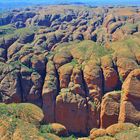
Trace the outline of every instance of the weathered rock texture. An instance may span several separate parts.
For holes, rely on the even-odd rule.
[[[100,127],[105,128],[115,123],[116,122],[117,124],[118,120],[119,113],[120,107],[120,103],[121,91],[116,91],[118,92],[113,91],[115,92],[111,92],[106,94],[105,95],[102,99],[101,109],[100,118],[101,122]]]
[[[105,8],[94,7],[74,6],[64,6],[60,6],[38,7],[29,9],[15,10],[0,17],[0,102],[9,103],[17,103],[24,102],[33,103],[41,107],[44,113],[44,122],[49,123],[62,123],[68,130],[70,132],[82,134],[86,134],[93,128],[105,128],[119,121],[124,122],[140,123],[140,105],[139,101],[140,81],[140,74],[139,70],[140,60],[140,35],[139,31],[140,23],[140,16],[139,12],[136,12],[136,7],[119,8],[115,7],[113,8],[109,7]],[[104,130],[101,130],[105,135]]]
[[[139,92],[140,90],[140,69],[135,69],[135,70],[131,72],[123,84],[122,88],[123,90],[122,98],[121,103],[119,119],[119,121],[123,122],[127,122],[138,123],[139,125],[140,119],[140,106],[139,102],[140,96]]]

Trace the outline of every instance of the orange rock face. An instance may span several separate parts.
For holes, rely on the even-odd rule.
[[[130,73],[124,82],[122,88],[123,92],[122,97],[120,109],[119,120],[121,122],[128,122],[139,123],[140,119],[140,110],[139,112],[140,106],[140,102],[139,104],[140,96],[140,69],[136,69]]]
[[[72,72],[73,68],[73,66],[71,65],[66,64],[66,65],[61,66],[58,71],[59,71],[60,87],[61,88],[67,88],[69,84]]]
[[[86,134],[87,132],[86,126],[87,120],[87,110],[86,100],[83,98],[78,94],[75,95],[75,94],[68,92],[67,93],[63,93],[57,96],[56,101],[56,121],[62,124],[67,127],[69,131],[78,133],[82,133]]]
[[[108,68],[110,67],[106,68],[103,68],[104,80],[105,80],[104,83],[104,89],[107,93],[107,91],[112,91],[113,88],[114,90],[117,86],[118,82],[118,75],[116,71],[112,68]]]
[[[46,69],[46,74],[45,81],[43,87],[42,95],[43,105],[43,110],[45,115],[44,120],[47,122],[54,122],[55,120],[55,99],[57,95],[58,91],[57,90],[58,82],[56,74],[56,70],[53,62],[51,61],[50,60],[47,64]]]
[[[138,68],[138,65],[134,60],[126,58],[120,58],[119,60],[118,58],[117,65],[119,74],[122,80],[126,80],[125,79],[131,71]]]
[[[115,70],[112,58],[109,56],[103,56],[101,59],[101,63],[104,79],[104,92],[108,92],[111,91],[117,87],[118,83],[119,77],[116,70]]]
[[[86,65],[83,72],[84,73],[84,77],[88,90],[90,98],[97,100],[101,100],[102,92],[102,85],[103,87],[102,82],[102,75],[103,77],[102,72],[100,68],[100,67],[92,65],[92,62],[90,65],[90,63]]]
[[[74,94],[67,91],[67,92],[61,94],[57,96],[56,101],[56,121],[62,124],[71,132],[77,133],[81,133],[86,134],[88,132],[88,128],[90,129],[94,127],[98,127],[97,116],[95,108],[89,107],[89,111],[88,112],[88,108],[87,104],[86,99],[81,96],[78,94]]]
[[[116,91],[108,93],[103,96],[101,106],[100,121],[100,127],[102,128],[106,128],[111,125],[118,122],[119,113],[120,105],[121,91],[115,92]]]

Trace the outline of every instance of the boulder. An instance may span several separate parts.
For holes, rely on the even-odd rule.
[[[53,133],[59,136],[67,136],[68,133],[66,127],[61,124],[57,123],[53,123],[51,124],[50,125],[51,131],[53,131]]]
[[[118,123],[110,126],[106,129],[106,133],[111,136],[116,136],[114,135],[120,132],[129,130],[133,129],[137,129],[137,128],[134,124],[128,123]]]

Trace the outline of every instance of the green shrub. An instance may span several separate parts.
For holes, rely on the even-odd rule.
[[[131,130],[123,131],[119,133],[118,132],[115,136],[115,138],[119,140],[119,139],[132,140],[139,140],[140,138],[140,133],[139,129],[133,129]]]
[[[39,134],[44,137],[47,137],[47,133],[53,133],[51,126],[49,124],[47,125],[41,125],[40,129],[39,130]]]
[[[73,66],[74,66],[78,65],[78,61],[75,59],[71,59],[73,60],[69,63]]]
[[[61,137],[62,140],[77,140],[77,138],[73,135],[72,135],[68,137]]]
[[[51,125],[47,124],[49,125],[41,125],[40,130],[41,133],[53,133]]]

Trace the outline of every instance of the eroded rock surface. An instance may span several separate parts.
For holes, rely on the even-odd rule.
[[[136,69],[130,73],[127,78],[124,82],[122,87],[123,91],[121,104],[120,111],[119,120],[122,122],[126,122],[139,123],[140,119],[140,113],[139,108],[140,110],[139,97],[140,97],[139,95],[139,91],[140,85],[139,87],[140,79],[140,69]]]
[[[11,11],[11,13],[7,13],[0,17],[0,102],[9,103],[18,103],[22,102],[35,104],[42,108],[44,115],[43,121],[46,123],[60,123],[67,127],[68,132],[70,132],[87,135],[92,128],[105,128],[120,121],[125,122],[139,123],[140,120],[139,87],[140,43],[140,29],[140,16],[139,12],[136,12],[136,7],[100,7],[68,6],[61,5],[57,6],[39,7],[34,8]],[[105,135],[105,131],[101,129],[101,135]],[[96,133],[100,135],[100,129]]]

